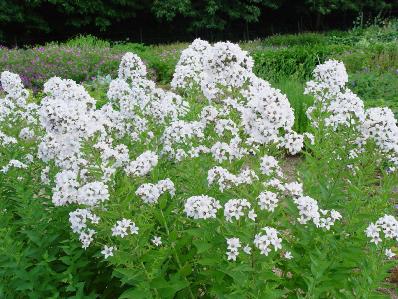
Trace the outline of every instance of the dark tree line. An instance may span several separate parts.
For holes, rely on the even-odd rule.
[[[179,40],[190,40],[194,37],[199,36],[209,39],[237,39],[258,37],[277,32],[295,32],[305,30],[319,30],[348,27],[360,13],[368,18],[397,15],[398,0],[236,0],[46,0],[0,0],[0,41],[9,45],[67,39],[79,33],[88,33],[114,40],[128,39],[140,42],[163,42]]]

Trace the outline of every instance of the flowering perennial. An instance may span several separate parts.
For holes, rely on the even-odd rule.
[[[253,268],[259,251],[264,259],[273,251],[285,262],[298,259],[300,252],[286,250],[298,237],[291,235],[296,226],[329,232],[343,217],[338,211],[322,209],[316,199],[306,195],[303,184],[284,175],[278,161],[271,153],[297,155],[308,143],[315,144],[318,140],[310,133],[299,134],[293,130],[294,114],[286,96],[253,73],[253,59],[237,45],[229,42],[220,42],[213,45],[198,38],[182,53],[171,83],[172,91],[161,89],[147,77],[146,65],[135,53],[125,53],[119,66],[118,77],[110,82],[105,103],[99,103],[77,82],[56,77],[50,79],[44,86],[44,95],[39,105],[28,103],[29,95],[18,75],[6,71],[1,74],[1,84],[6,95],[0,102],[0,143],[7,153],[12,153],[15,146],[24,145],[24,155],[15,157],[11,154],[0,164],[2,176],[28,170],[33,164],[39,171],[39,180],[55,206],[70,206],[69,224],[84,248],[99,245],[101,254],[112,262],[133,242],[135,251],[155,250],[168,253],[180,263],[178,255],[182,248],[175,245],[178,239],[193,243],[187,246],[203,265],[209,261],[200,259],[207,252],[221,252],[224,262],[250,259]],[[398,167],[398,129],[393,113],[387,108],[365,109],[361,100],[347,88],[348,77],[344,65],[338,61],[330,60],[314,69],[314,79],[308,82],[305,92],[314,96],[314,104],[306,111],[314,128],[336,132],[344,128],[352,130],[352,139],[346,141],[350,148],[348,158],[354,160],[364,153],[367,143],[373,142],[388,161]],[[398,223],[393,216],[386,215],[368,226],[365,233],[376,245],[388,239],[398,240]],[[222,235],[220,246],[212,246],[202,233],[207,228],[213,235]],[[390,258],[394,256],[392,249],[385,249],[385,255]],[[168,193],[173,200],[163,201],[164,193]],[[348,167],[359,169],[354,163]],[[10,130],[16,124],[17,132]],[[197,191],[190,189],[195,183]]]

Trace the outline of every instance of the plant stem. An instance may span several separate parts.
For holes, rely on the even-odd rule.
[[[175,259],[180,270],[182,269],[182,265],[178,255],[177,251],[173,245],[172,244],[172,248]],[[166,231],[168,238],[170,234],[170,233],[165,217],[162,209],[160,209],[160,210],[164,224]],[[188,284],[188,290],[191,298],[194,299],[195,297],[190,287],[190,283],[185,276],[184,279]]]

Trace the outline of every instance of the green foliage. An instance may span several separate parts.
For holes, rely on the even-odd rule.
[[[302,82],[290,78],[282,79],[275,83],[275,87],[281,90],[287,97],[294,111],[295,117],[295,123],[293,129],[298,132],[302,133],[307,131],[309,123],[306,113],[307,108],[312,105],[313,101],[312,97],[303,94],[304,92],[304,86]]]
[[[274,35],[269,37],[264,40],[263,44],[266,46],[283,47],[287,47],[299,45],[302,46],[311,45],[326,44],[326,37],[324,34],[318,33],[306,32],[308,33],[292,34]]]
[[[91,25],[102,31],[106,30],[113,22],[127,19],[135,17],[137,12],[147,7],[143,1],[122,1],[118,0],[108,1],[97,0],[81,1],[62,1],[58,0],[46,1],[41,0],[31,1],[24,0],[22,1],[13,1],[5,0],[0,2],[0,21],[5,27],[10,29],[14,26],[18,26],[22,29],[35,30],[48,33],[54,30],[52,27],[55,21],[46,17],[45,10],[51,11],[54,17],[58,17],[65,21],[64,25],[68,28],[80,28]]]
[[[93,256],[94,250],[86,251],[82,249],[79,241],[67,230],[67,226],[69,208],[61,209],[54,207],[49,199],[51,190],[42,187],[36,175],[40,165],[35,164],[22,174],[12,171],[6,174],[0,173],[0,231],[2,235],[0,242],[0,298],[96,298],[100,295],[111,298],[123,290],[116,279],[112,279],[112,269],[103,263],[97,262]],[[2,160],[11,158],[20,159],[24,152],[15,148],[10,152],[2,151]],[[29,151],[29,145],[25,144],[24,148]],[[20,184],[15,184],[16,180]]]
[[[268,48],[264,50],[255,52],[252,54],[255,61],[255,65],[254,69],[256,74],[262,78],[273,81],[278,81],[283,78],[290,77],[301,79],[307,79],[311,77],[312,72],[316,65],[323,62],[333,54],[340,53],[348,49],[347,47],[339,45],[329,45],[327,46],[314,44],[314,45],[293,46],[286,48]]]
[[[350,81],[351,89],[363,99],[368,107],[387,106],[393,110],[396,116],[398,113],[398,95],[396,86],[398,86],[398,74],[391,72],[381,73],[381,74],[365,70],[365,71],[354,73],[350,75]]]
[[[155,0],[152,9],[156,17],[170,21],[179,16],[187,17],[190,21],[189,30],[206,29],[211,29],[222,30],[234,20],[240,20],[249,23],[257,22],[261,14],[261,9],[265,7],[277,9],[282,1],[256,0],[257,1],[245,0],[238,0],[228,1],[224,0],[206,1],[200,2],[188,0]]]

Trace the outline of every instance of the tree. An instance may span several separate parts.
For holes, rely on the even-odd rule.
[[[190,31],[201,29],[221,30],[225,29],[226,25],[235,20],[241,20],[246,23],[253,23],[258,21],[263,8],[266,7],[277,9],[282,1],[260,0],[207,0],[203,1],[187,0],[155,0],[152,7],[152,10],[156,17],[167,21],[171,21],[177,17],[180,16],[187,18],[190,22],[189,29]]]

